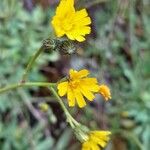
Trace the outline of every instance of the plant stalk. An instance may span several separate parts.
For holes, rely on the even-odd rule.
[[[22,78],[21,83],[24,83],[26,81],[28,74],[31,69],[31,68],[33,65],[35,61],[42,52],[43,50],[44,52],[44,46],[41,46],[41,47],[34,55],[29,62],[25,70]]]
[[[80,123],[78,122],[73,118],[64,104],[62,100],[57,93],[53,87],[51,85],[50,89],[53,94],[56,98],[63,110],[64,111],[67,118],[67,120],[72,128],[74,129],[76,126],[80,126]]]
[[[56,83],[42,82],[25,82],[27,83],[23,83],[13,84],[0,89],[0,94],[4,93],[8,91],[16,89],[22,87],[38,86],[44,87],[53,86],[57,85],[56,84]]]

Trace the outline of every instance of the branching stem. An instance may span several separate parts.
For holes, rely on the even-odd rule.
[[[27,82],[23,83],[13,84],[0,89],[0,94],[1,94],[8,91],[16,89],[20,87],[27,87],[34,86],[49,87],[57,85],[56,84],[56,83],[42,82]]]

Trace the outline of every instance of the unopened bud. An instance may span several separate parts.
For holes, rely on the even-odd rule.
[[[59,47],[61,53],[64,54],[70,54],[68,55],[73,54],[76,52],[76,48],[73,43],[72,41],[68,40],[63,40],[65,41],[61,41],[61,43]]]
[[[76,48],[73,43],[73,42],[69,40],[66,40],[62,39],[64,40],[54,39],[49,38],[43,41],[43,48],[46,50],[51,52],[52,51],[57,51],[64,55],[64,54],[68,54],[70,55],[76,52]]]
[[[40,102],[39,107],[42,112],[47,112],[49,108],[48,104],[46,103],[41,103]]]

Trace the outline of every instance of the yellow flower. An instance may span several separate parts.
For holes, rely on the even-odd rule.
[[[56,33],[57,37],[61,37],[65,35],[67,35],[68,38],[72,40],[76,40],[80,42],[84,41],[85,39],[84,37],[85,35],[90,33],[91,32],[91,28],[88,26],[91,24],[91,20],[89,16],[88,18],[88,14],[86,10],[87,9],[83,9],[79,11],[75,11],[74,4],[74,0],[61,0],[60,4],[59,5],[56,10],[56,14],[53,18],[51,23],[52,23],[53,26]]]
[[[99,93],[104,97],[106,101],[110,99],[111,99],[111,94],[110,90],[108,86],[103,84],[104,85],[100,85],[99,88]]]
[[[112,133],[108,131],[91,131],[89,135],[88,141],[87,139],[82,145],[82,150],[101,150],[101,148],[104,148],[107,144],[109,140],[109,135]]]
[[[85,69],[78,71],[71,69],[70,68],[69,77],[68,81],[63,82],[58,84],[57,89],[58,87],[58,94],[61,96],[63,96],[67,94],[67,97],[70,108],[71,107],[75,106],[75,102],[76,100],[80,108],[84,107],[86,104],[84,97],[86,97],[89,101],[93,101],[93,100],[95,97],[93,93],[96,92],[98,92],[99,88],[98,83],[96,78],[92,78],[86,77],[89,75],[89,71]]]

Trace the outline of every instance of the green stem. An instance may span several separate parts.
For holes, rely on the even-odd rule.
[[[24,87],[37,86],[46,87],[51,86],[55,86],[56,84],[55,83],[43,82],[28,82],[24,83],[14,84],[11,85],[0,89],[0,94],[8,91],[16,89],[20,87]]]
[[[21,83],[24,83],[26,81],[27,77],[28,74],[35,61],[41,53],[43,50],[44,52],[44,48],[42,45],[41,47],[34,55],[29,62],[26,68],[22,78]]]
[[[76,127],[74,126],[80,126],[80,123],[75,120],[71,115],[67,109],[62,101],[62,100],[57,93],[53,87],[50,87],[50,91],[51,90],[53,94],[56,98],[63,110],[64,111],[68,121],[73,129],[74,128]]]

